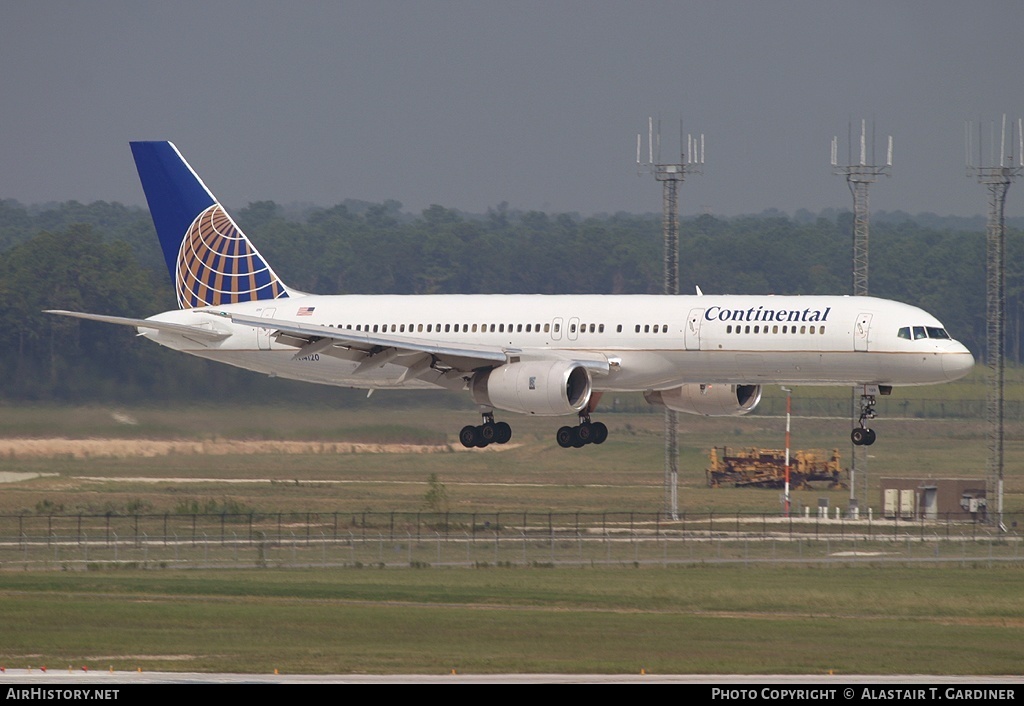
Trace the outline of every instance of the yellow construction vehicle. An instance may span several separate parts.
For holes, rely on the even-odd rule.
[[[738,487],[784,488],[786,473],[785,450],[751,448],[730,451],[727,447],[713,447],[710,452],[710,466],[706,471],[708,487],[717,487],[726,483]],[[830,457],[826,461],[824,452],[797,450],[790,453],[790,487],[794,489],[811,489],[810,482],[827,482],[830,488],[848,488],[843,479],[849,471],[840,467],[839,449],[833,449]]]

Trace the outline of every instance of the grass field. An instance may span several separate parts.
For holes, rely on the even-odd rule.
[[[539,673],[648,673],[919,674],[1020,674],[1023,619],[1020,608],[1022,569],[844,568],[837,569],[692,567],[673,569],[590,569],[342,570],[53,573],[3,573],[4,630],[0,659],[8,668],[38,665],[96,669],[308,673]]]
[[[1024,572],[1021,561],[793,566],[691,564],[555,568],[536,562],[515,566],[473,563],[478,568],[414,568],[389,559],[388,568],[259,569],[28,571],[16,561],[0,565],[4,621],[0,664],[184,671],[429,673],[478,672],[829,673],[1020,674],[1024,619],[1019,589]],[[508,415],[516,436],[503,450],[461,451],[454,440],[460,425],[477,421],[473,407],[395,409],[374,398],[351,408],[0,408],[0,474],[23,474],[0,486],[0,514],[149,513],[179,515],[197,507],[250,512],[415,512],[428,509],[432,477],[444,486],[446,509],[458,513],[657,512],[664,508],[661,414],[607,413],[600,416],[612,432],[606,445],[560,450],[552,437],[558,421]],[[879,442],[869,450],[869,504],[878,507],[878,477],[984,477],[987,458],[986,428],[976,419],[923,418],[878,420]],[[679,509],[696,513],[779,513],[779,491],[706,487],[704,471],[711,446],[781,448],[785,420],[770,416],[712,419],[681,416]],[[849,452],[849,420],[796,418],[792,447]],[[1012,421],[1006,432],[1006,512],[1024,512],[1024,426]],[[795,491],[794,503],[812,507],[824,496],[834,508],[847,506],[849,490]],[[55,438],[90,441],[62,447]]]

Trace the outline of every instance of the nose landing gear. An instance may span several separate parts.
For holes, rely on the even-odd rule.
[[[876,431],[866,427],[865,422],[876,417],[876,413],[874,408],[876,400],[874,394],[861,394],[860,405],[861,410],[859,420],[859,427],[852,430],[851,435],[852,444],[859,446],[861,445],[868,446],[872,445],[876,439]]]

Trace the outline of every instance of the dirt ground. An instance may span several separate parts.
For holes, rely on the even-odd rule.
[[[0,457],[13,458],[116,458],[153,457],[173,455],[215,455],[300,454],[400,453],[405,454],[448,453],[463,449],[445,445],[383,444],[343,442],[252,440],[168,440],[122,439],[9,438],[0,440]]]

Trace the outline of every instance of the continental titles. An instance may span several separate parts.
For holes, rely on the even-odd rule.
[[[704,317],[706,321],[773,322],[780,322],[784,323],[795,322],[826,322],[832,307],[822,309],[815,309],[807,308],[802,310],[772,309],[763,306],[751,307],[747,309],[734,309],[717,306],[713,306],[705,310]]]

